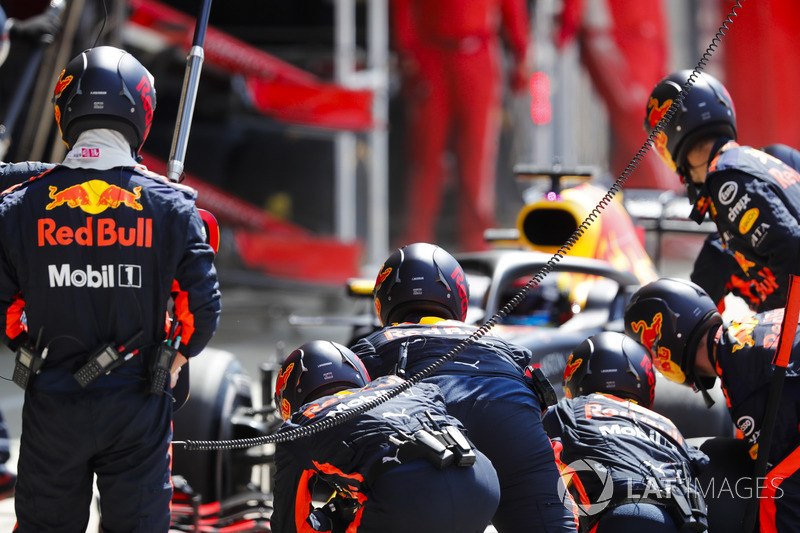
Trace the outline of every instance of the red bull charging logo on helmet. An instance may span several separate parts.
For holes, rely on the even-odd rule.
[[[380,272],[379,272],[378,276],[376,280],[375,285],[376,288],[380,286],[388,277],[391,273],[392,271],[392,267],[388,267]]]
[[[678,365],[673,362],[671,350],[658,344],[662,336],[663,313],[656,313],[651,324],[647,324],[644,320],[630,323],[631,327],[634,332],[639,334],[639,342],[650,352],[655,368],[671,381],[681,384],[686,381],[685,375]]]
[[[54,92],[54,98],[58,98],[66,87],[73,81],[73,76],[71,75],[64,77],[66,69],[62,69],[58,82],[56,84]]]
[[[276,380],[276,390],[275,394],[277,399],[281,400],[281,405],[278,406],[280,410],[283,419],[288,420],[291,416],[291,407],[288,400],[281,398],[288,382],[288,379],[294,367],[294,363],[290,363],[284,371],[279,371]]]
[[[574,354],[570,354],[569,358],[565,367],[563,379],[564,384],[568,383],[572,378],[574,374],[583,362],[583,358],[578,358],[573,361]],[[572,395],[568,388],[564,388],[564,393],[567,398],[571,398]]]
[[[54,102],[60,97],[62,93],[69,85],[73,80],[73,76],[71,75],[64,77],[65,71],[66,69],[62,70],[58,81],[55,86],[53,100]],[[55,118],[60,130],[61,112],[59,106],[55,103],[54,110]]]
[[[660,104],[656,98],[651,97],[648,102],[647,108],[648,112],[647,120],[651,131],[666,114],[673,102],[671,98]],[[659,156],[669,167],[672,171],[676,171],[676,166],[667,148],[667,135],[661,130],[655,137],[654,147]]]

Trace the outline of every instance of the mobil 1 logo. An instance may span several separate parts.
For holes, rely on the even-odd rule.
[[[49,286],[53,288],[57,287],[98,288],[129,287],[140,288],[142,279],[140,265],[127,264],[94,266],[90,265],[80,268],[75,268],[67,263],[59,265],[48,265]]]

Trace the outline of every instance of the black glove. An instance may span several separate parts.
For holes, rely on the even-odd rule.
[[[38,15],[23,20],[19,19],[10,19],[9,32],[12,38],[17,38],[26,40],[33,43],[50,44],[54,41],[61,29],[61,22],[57,12],[53,10],[49,9]]]

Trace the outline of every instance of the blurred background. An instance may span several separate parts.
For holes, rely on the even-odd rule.
[[[213,211],[223,227],[219,264],[224,278],[237,283],[305,283],[334,285],[365,272],[369,276],[401,239],[406,207],[420,191],[408,190],[404,89],[390,0],[217,0],[211,6],[203,67],[185,163],[186,183],[200,190],[199,205]],[[496,218],[499,227],[513,227],[525,195],[513,172],[516,165],[576,167],[589,165],[611,181],[620,175],[646,139],[642,124],[646,97],[654,84],[670,71],[695,66],[735,4],[727,0],[542,0],[525,2],[528,34],[525,87],[515,93],[504,83],[496,161]],[[65,0],[62,16],[64,26],[55,43],[39,52],[28,43],[16,42],[1,72],[0,112],[6,114],[24,73],[36,58],[36,77],[24,93],[21,117],[10,131],[6,160],[62,161],[65,148],[54,125],[50,96],[59,72],[75,54],[96,44],[110,44],[131,50],[155,75],[158,101],[154,125],[144,149],[145,165],[165,173],[181,95],[187,54],[201,3],[197,0]],[[800,123],[791,119],[792,88],[798,86],[797,47],[792,42],[800,12],[791,0],[774,0],[764,3],[744,2],[704,69],[724,81],[736,102],[741,142],[758,146],[778,142],[800,147]],[[628,178],[625,188],[679,192],[678,179],[651,153]],[[459,222],[454,209],[458,180],[449,175],[435,240],[452,251],[459,251]],[[36,0],[2,0],[7,15],[23,19],[46,10],[47,2]],[[446,155],[445,169],[452,175],[455,157]],[[507,46],[502,57],[512,62]]]

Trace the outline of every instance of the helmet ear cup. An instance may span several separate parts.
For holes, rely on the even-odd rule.
[[[153,77],[145,67],[129,53],[115,47],[101,46],[84,51],[70,61],[59,77],[54,90],[53,101],[55,117],[65,144],[71,148],[81,133],[90,129],[106,128],[116,130],[123,134],[133,150],[138,151],[149,134],[156,105],[156,94]]]

